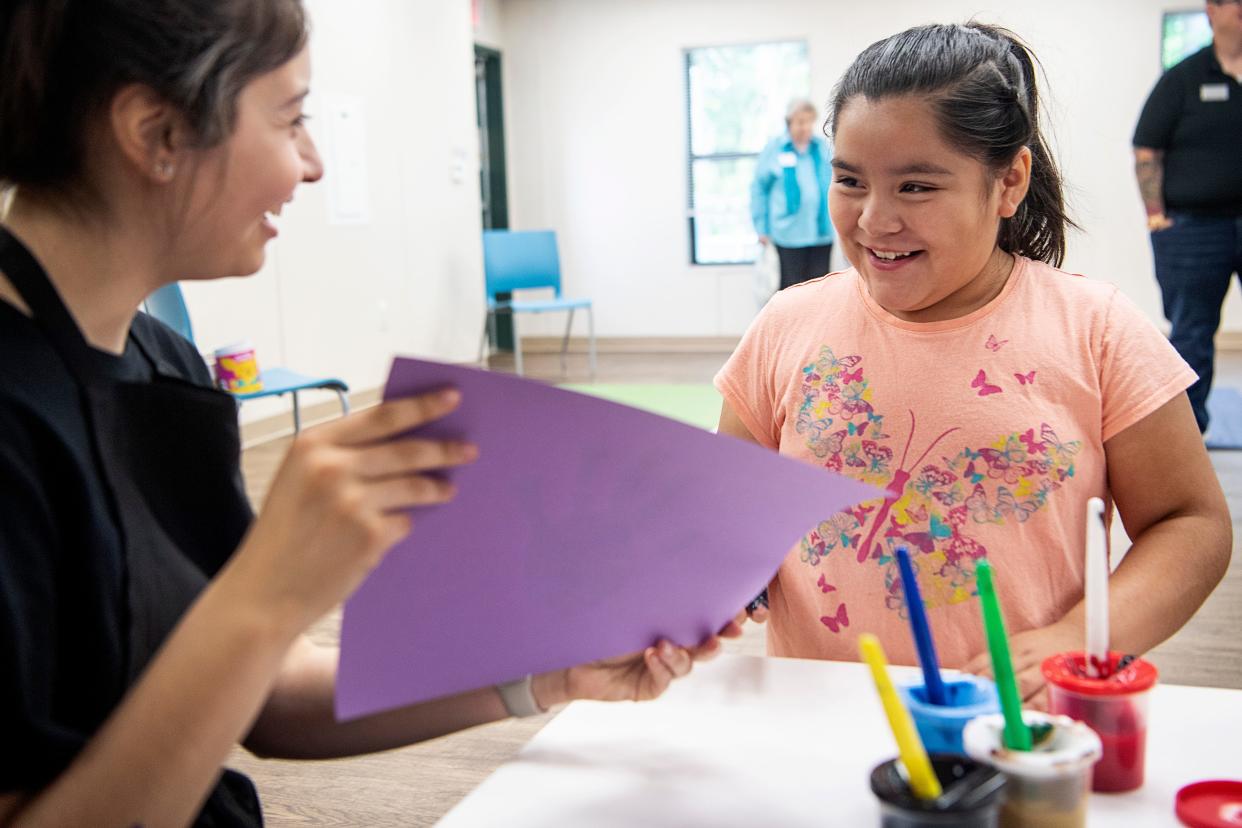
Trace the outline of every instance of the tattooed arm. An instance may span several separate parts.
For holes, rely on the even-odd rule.
[[[1171,223],[1165,214],[1163,194],[1163,151],[1145,147],[1134,147],[1135,173],[1148,218],[1148,230],[1159,230],[1167,228]]]

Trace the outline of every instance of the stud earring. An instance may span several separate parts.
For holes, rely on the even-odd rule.
[[[166,180],[171,178],[173,174],[173,167],[172,163],[166,160],[162,160],[156,164],[155,170],[157,175]]]

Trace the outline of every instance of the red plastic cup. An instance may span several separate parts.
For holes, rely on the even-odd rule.
[[[1123,669],[1117,669],[1122,654],[1110,652],[1110,675],[1103,679],[1086,677],[1085,656],[1081,651],[1054,655],[1043,662],[1041,671],[1049,685],[1049,711],[1084,722],[1100,736],[1104,752],[1093,773],[1093,791],[1103,793],[1125,792],[1140,788],[1144,782],[1147,726],[1147,703],[1150,691],[1157,681],[1158,673],[1154,665],[1142,659],[1134,659]]]

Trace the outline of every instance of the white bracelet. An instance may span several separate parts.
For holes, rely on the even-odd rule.
[[[495,686],[506,709],[511,716],[518,717],[526,717],[538,715],[547,712],[547,708],[541,708],[533,693],[532,686],[532,676],[528,674],[523,678]]]

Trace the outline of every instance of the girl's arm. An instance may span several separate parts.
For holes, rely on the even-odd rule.
[[[1232,526],[1227,504],[1199,433],[1186,394],[1180,394],[1158,410],[1105,443],[1109,489],[1133,545],[1109,580],[1111,650],[1143,654],[1176,633],[1194,614],[1222,578],[1231,558]],[[1045,685],[1039,669],[1043,659],[1058,652],[1083,649],[1085,634],[1085,605],[1080,601],[1056,624],[1014,635],[1010,645],[1024,698],[1033,698]],[[989,655],[983,652],[964,668],[975,673],[990,673]]]
[[[1113,649],[1128,653],[1144,653],[1173,635],[1191,618],[1222,578],[1231,559],[1232,525],[1228,507],[1185,394],[1181,394],[1154,413],[1105,443],[1110,491],[1133,545],[1110,579],[1110,631]],[[1083,630],[1083,605],[1078,605],[1067,616],[1067,621]]]
[[[722,403],[722,408],[717,429],[717,434],[726,434],[760,445],[760,441],[755,437],[726,401]]]
[[[762,445],[727,402],[723,402],[717,429],[717,434],[725,434],[757,444]],[[767,588],[743,611],[746,617],[758,623],[765,623],[770,613],[767,603]]]

